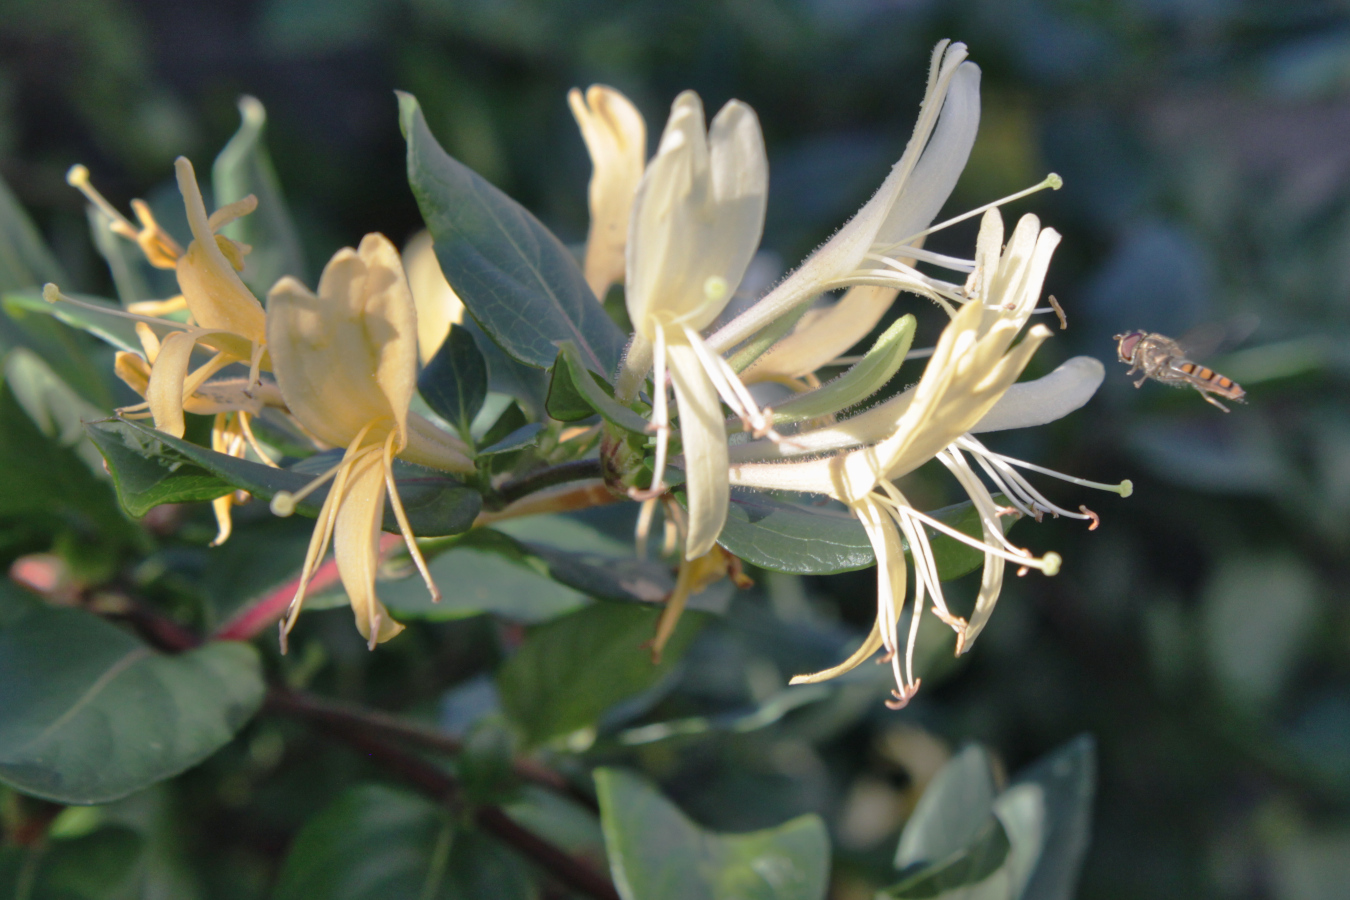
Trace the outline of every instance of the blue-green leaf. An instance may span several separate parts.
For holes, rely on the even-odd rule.
[[[86,425],[91,437],[104,454],[123,503],[132,514],[140,514],[168,498],[180,501],[221,496],[231,487],[243,489],[267,501],[279,491],[296,492],[340,459],[341,450],[315,455],[291,468],[276,468],[211,451],[133,420],[113,419]],[[468,530],[481,507],[481,495],[445,473],[395,460],[394,477],[414,533],[425,537],[455,534]],[[307,496],[295,508],[304,515],[317,516],[330,486],[324,485]],[[400,531],[391,507],[386,505],[384,528],[394,534]],[[217,480],[214,484],[205,475]]]
[[[588,288],[580,268],[566,247],[527,210],[448,154],[431,134],[417,100],[411,94],[399,93],[400,121],[408,146],[408,179],[434,241],[442,272],[478,322],[501,347],[518,360],[540,368],[552,366],[560,341],[574,341],[586,366],[608,376],[616,371],[626,339]]]
[[[482,407],[488,391],[488,373],[486,363],[471,333],[463,327],[452,326],[446,339],[420,374],[418,380],[419,391],[431,409],[456,428],[465,442],[472,443],[471,426]]]
[[[702,829],[642,778],[619,769],[599,768],[594,772],[607,850],[615,883],[623,900],[824,900],[830,873],[830,846],[824,823],[814,814],[804,815],[777,827],[747,834],[718,834]]]
[[[217,156],[212,170],[212,182],[216,206],[221,207],[252,194],[257,197],[258,207],[254,212],[226,225],[222,234],[251,246],[241,277],[256,294],[265,295],[280,277],[290,275],[305,282],[307,274],[299,238],[263,140],[266,115],[262,102],[245,94],[238,102],[241,119],[240,128]]]
[[[309,820],[294,841],[271,900],[412,900],[529,900],[536,893],[522,861],[503,846],[476,832],[457,827],[451,812],[411,792],[381,785],[356,786]]]
[[[525,745],[530,747],[594,724],[607,708],[656,684],[674,666],[700,628],[704,617],[697,613],[685,613],[664,651],[661,663],[655,666],[643,644],[654,636],[659,609],[623,604],[596,604],[530,630],[523,644],[498,671],[497,681],[505,710],[521,731]]]
[[[718,542],[733,555],[762,568],[796,574],[828,574],[865,568],[876,563],[873,551],[860,522],[838,506],[809,507],[783,501],[766,494],[733,489],[728,519]],[[983,553],[929,527],[928,532],[941,580],[952,580],[983,564]],[[983,529],[973,505],[968,502],[932,511],[930,515],[959,530],[980,539]]]
[[[7,607],[0,633],[0,773],[0,780],[23,792],[59,802],[85,804],[111,801],[192,767],[227,743],[260,706],[264,688],[256,649],[242,643],[216,643],[173,656],[160,655],[137,638],[83,610],[50,607],[13,594],[0,594],[0,606]]]

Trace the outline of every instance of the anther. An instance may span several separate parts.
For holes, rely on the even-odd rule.
[[[1089,509],[1084,505],[1080,505],[1079,510],[1090,519],[1089,531],[1094,531],[1100,526],[1100,519],[1099,515]]]

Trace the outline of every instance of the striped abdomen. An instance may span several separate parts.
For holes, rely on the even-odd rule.
[[[1178,370],[1199,386],[1225,397],[1236,400],[1245,396],[1245,391],[1237,384],[1230,379],[1208,368],[1189,361],[1184,361],[1177,365]]]

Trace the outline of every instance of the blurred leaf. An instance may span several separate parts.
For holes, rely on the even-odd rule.
[[[0,504],[0,516],[23,517],[27,523],[55,521],[83,532],[100,534],[105,541],[117,537],[134,542],[140,539],[139,531],[118,508],[110,485],[95,476],[73,451],[44,436],[17,401],[9,386],[0,385]]]
[[[991,760],[986,750],[978,744],[971,744],[954,757],[929,783],[904,828],[895,857],[895,867],[902,869],[915,864],[941,862],[961,852],[979,836],[987,821],[997,792]]]
[[[498,418],[489,427],[485,428],[478,440],[478,444],[484,448],[494,446],[527,425],[528,421],[519,404],[508,399]],[[482,427],[482,419],[494,409],[490,401],[479,417],[478,427]],[[495,397],[489,396],[489,401],[502,398],[500,394]]]
[[[1245,712],[1261,711],[1277,700],[1295,673],[1305,642],[1312,636],[1319,612],[1317,577],[1311,568],[1296,556],[1247,553],[1221,558],[1203,592],[1201,627],[1206,660],[1222,694]]]
[[[147,510],[167,496],[177,500],[204,499],[214,488],[200,476],[201,470],[225,483],[267,500],[282,490],[297,492],[338,460],[341,450],[315,455],[291,468],[276,468],[218,453],[169,435],[133,420],[113,419],[89,424],[86,428],[107,459],[120,495],[129,511]],[[395,480],[413,531],[425,537],[459,533],[469,529],[481,506],[480,494],[444,473],[395,460]],[[316,517],[331,485],[324,485],[297,504],[297,512]],[[396,534],[399,529],[391,507],[386,504],[384,529]],[[158,482],[155,473],[146,462],[161,468]]]
[[[264,687],[256,649],[241,643],[213,643],[175,656],[160,655],[136,637],[83,610],[51,607],[0,593],[0,604],[11,607],[0,633],[0,707],[6,711],[0,723],[0,779],[23,792],[54,801],[79,804],[107,802],[184,771],[220,749],[250,719],[262,701]]]
[[[733,489],[727,522],[718,542],[733,555],[768,570],[798,574],[830,574],[869,567],[875,563],[875,556],[860,521],[838,507],[809,507],[783,501],[769,495]],[[928,533],[941,580],[953,580],[983,564],[982,552],[928,527]],[[971,536],[982,539],[982,528],[977,511],[967,502],[932,511],[931,516]]]
[[[262,102],[246,94],[237,101],[241,119],[240,128],[220,152],[213,165],[212,182],[216,208],[220,208],[252,194],[257,197],[258,205],[255,211],[224,226],[222,234],[251,246],[241,277],[254,293],[264,297],[280,277],[291,275],[304,282],[307,274],[299,238],[263,140],[266,115]]]
[[[68,304],[48,304],[36,293],[23,292],[3,296],[4,317],[0,317],[0,354],[18,346],[27,347],[43,359],[65,383],[90,402],[103,409],[112,409],[113,401],[110,387],[113,381],[111,352],[78,330],[84,327],[80,322],[64,320],[65,310],[79,309]],[[135,341],[134,330],[128,322],[123,321],[130,336]],[[100,314],[82,310],[94,318],[99,318]]]
[[[439,415],[456,428],[466,442],[472,443],[471,425],[481,409],[488,390],[488,376],[486,364],[470,332],[463,327],[452,326],[446,339],[418,377],[418,389],[430,407]]]
[[[5,182],[0,179],[0,293],[31,287],[40,287],[47,282],[66,283],[67,279],[36,228]]]
[[[512,900],[536,897],[536,891],[519,859],[498,844],[472,831],[458,830],[449,811],[408,791],[377,785],[363,785],[351,789],[307,822],[296,838],[282,868],[272,900],[496,900]]]
[[[878,897],[893,900],[919,900],[923,898],[946,898],[956,900],[1015,900],[1005,877],[992,879],[1007,860],[1010,849],[1009,840],[997,817],[987,816],[979,830],[970,842],[946,858],[936,862],[923,864],[899,882],[879,892]],[[988,886],[980,884],[990,878]]]
[[[830,847],[824,823],[814,814],[804,815],[775,828],[744,834],[718,834],[702,829],[643,779],[619,769],[597,768],[595,778],[606,844],[615,884],[624,900],[823,900],[829,887]]]
[[[527,748],[594,724],[607,708],[656,684],[678,661],[703,623],[701,614],[686,612],[666,647],[661,663],[655,666],[643,644],[653,637],[659,610],[634,606],[605,604],[589,606],[530,630],[522,644],[498,671],[497,680],[504,708],[521,731]]]
[[[81,397],[63,381],[52,370],[39,356],[26,348],[15,348],[4,361],[5,380],[20,405],[43,434],[61,446],[72,449],[97,477],[104,474],[103,461],[96,449],[87,440],[82,423],[103,417],[107,413]]]
[[[1021,843],[1036,844],[1040,854],[1029,854],[1035,861],[1020,900],[1071,900],[1076,896],[1079,876],[1091,839],[1094,799],[1097,775],[1095,742],[1091,735],[1081,735],[1043,757],[1015,777],[1011,786],[995,804],[995,809],[1013,841],[1013,856],[1023,855]],[[1026,817],[1017,817],[1009,801],[1018,791],[1032,787],[1038,789],[1040,806],[1044,811],[1043,823],[1033,830],[1026,827]]]
[[[108,265],[118,297],[123,305],[160,298],[150,285],[152,268],[138,245],[114,233],[110,227],[112,220],[107,214],[90,204],[86,209],[91,237],[95,247]],[[131,321],[122,320],[128,326],[132,325]],[[61,304],[67,308],[74,309],[68,304]]]
[[[502,348],[520,361],[545,369],[553,364],[561,341],[570,340],[576,343],[585,365],[608,376],[616,371],[626,339],[606,314],[586,284],[580,268],[564,245],[528,211],[449,155],[436,142],[413,95],[399,93],[400,121],[408,146],[408,178],[435,243],[436,254],[446,278],[478,322]]]
[[[135,831],[122,825],[110,825],[76,838],[53,840],[45,845],[0,848],[0,891],[4,896],[32,900],[116,900],[127,895],[130,880],[140,861],[143,841]]]
[[[539,436],[546,426],[538,421],[521,426],[500,439],[478,451],[480,457],[498,456],[502,454],[511,453],[537,445]]]

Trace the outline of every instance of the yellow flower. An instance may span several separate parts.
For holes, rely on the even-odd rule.
[[[258,201],[251,195],[208,214],[190,162],[183,156],[175,161],[176,175],[193,238],[185,252],[157,225],[144,202],[136,201],[132,204],[142,225],[138,230],[90,186],[87,169],[76,165],[68,175],[68,181],[83,192],[103,213],[116,233],[136,241],[154,266],[175,269],[189,319],[187,326],[163,319],[138,315],[134,311],[127,316],[153,327],[168,330],[168,335],[157,341],[145,398],[157,428],[180,438],[184,432],[184,400],[212,375],[234,362],[250,365],[249,383],[256,383],[259,370],[269,367],[265,354],[266,330],[264,309],[238,276],[248,247],[216,233],[220,228],[255,209]],[[192,351],[199,342],[216,351],[212,358],[189,375]],[[178,307],[176,302],[152,304],[148,311],[166,312]],[[43,292],[48,298],[76,302],[59,294],[53,286]]]
[[[465,313],[464,304],[446,280],[434,251],[434,242],[429,232],[424,230],[414,236],[403,249],[403,263],[412,293],[417,313],[419,357],[424,364],[430,361],[447,337],[451,326],[462,323]]]
[[[767,165],[759,124],[751,108],[735,100],[725,105],[705,133],[703,106],[695,93],[685,92],[676,99],[656,154],[645,171],[632,210],[626,252],[626,305],[636,332],[619,377],[616,395],[623,401],[632,399],[648,371],[654,370],[653,425],[657,433],[655,472],[650,490],[639,494],[649,499],[662,492],[669,424],[665,382],[668,371],[675,392],[685,464],[689,518],[684,557],[689,561],[709,553],[728,513],[727,442],[721,399],[759,428],[758,410],[723,361],[704,347],[699,332],[714,320],[735,292],[760,241],[767,193]]]
[[[332,485],[321,508],[290,612],[282,627],[283,642],[300,611],[310,578],[332,542],[340,576],[355,614],[357,627],[371,648],[402,631],[375,594],[379,538],[387,495],[411,555],[435,599],[439,594],[423,562],[392,477],[393,456],[451,471],[474,471],[462,443],[408,410],[416,387],[418,345],[415,307],[397,250],[383,235],[369,234],[356,250],[345,248],[334,255],[321,276],[317,296],[294,278],[282,278],[269,293],[268,338],[277,384],[294,418],[320,442],[347,448],[340,463],[296,494],[277,494],[272,510],[285,516],[294,510],[295,502],[331,479]]]
[[[590,219],[584,267],[585,277],[593,292],[602,302],[611,285],[624,281],[626,244],[633,201],[643,174],[646,149],[646,130],[643,118],[634,105],[619,91],[603,85],[593,85],[584,94],[576,88],[569,92],[568,101],[586,144],[593,166],[588,195]]]

